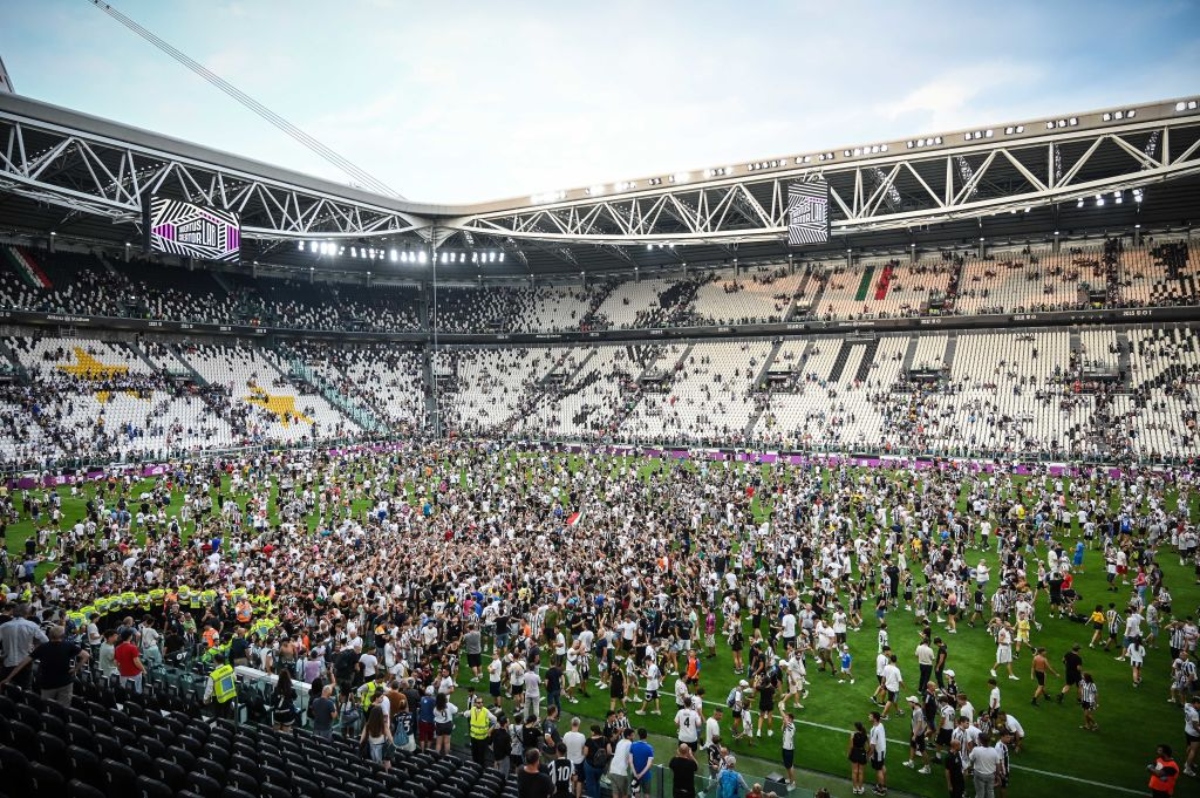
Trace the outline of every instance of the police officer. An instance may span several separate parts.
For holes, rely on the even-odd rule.
[[[214,668],[210,673],[205,685],[204,703],[213,705],[216,717],[233,719],[236,702],[236,680],[234,670],[226,661],[224,654],[216,652],[213,656]]]

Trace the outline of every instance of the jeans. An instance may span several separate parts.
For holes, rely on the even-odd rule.
[[[977,773],[974,775],[975,785],[975,798],[995,798],[995,774],[989,774],[985,775]]]
[[[557,708],[561,714],[562,709],[561,698],[561,691],[548,691],[547,698],[547,709],[552,706]]]
[[[585,760],[584,766],[585,772],[585,791],[589,798],[601,798],[601,789],[600,780],[603,774],[602,769],[594,767],[590,762]]]
[[[124,676],[120,676],[120,685],[124,688],[131,690],[136,694],[142,694],[143,674],[140,673],[135,676],[128,677]]]

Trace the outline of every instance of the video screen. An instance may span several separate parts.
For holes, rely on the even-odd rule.
[[[828,182],[821,176],[804,182],[790,183],[788,190],[788,244],[793,247],[827,243],[830,234],[829,203],[830,198]]]
[[[144,211],[145,247],[147,252],[160,252],[209,261],[236,262],[240,256],[240,220],[237,214],[178,200],[152,196],[146,204]]]

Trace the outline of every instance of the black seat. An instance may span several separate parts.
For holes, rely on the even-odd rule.
[[[256,798],[258,792],[249,792],[245,790],[235,788],[231,786],[226,786],[221,795],[221,798]]]
[[[101,770],[103,777],[104,791],[111,798],[125,798],[135,791],[137,773],[124,762],[106,758],[101,761]]]
[[[67,723],[65,713],[65,708],[56,703],[51,703],[48,707],[61,711],[63,715],[49,714],[44,714],[41,718],[40,728],[44,731],[53,735],[61,739],[65,737]]]
[[[132,747],[124,749],[124,754],[123,758],[136,773],[149,775],[153,773],[154,761],[155,758],[140,748]]]
[[[67,741],[72,744],[91,749],[95,749],[94,733],[85,725],[73,722],[67,725],[66,734]]]
[[[186,770],[172,760],[160,757],[154,760],[153,767],[149,773],[169,787],[172,792],[182,787],[186,777]]]
[[[136,794],[143,798],[174,798],[174,790],[166,784],[156,779],[145,776],[138,776],[136,780]]]
[[[38,751],[38,761],[56,768],[65,760],[67,745],[63,737],[57,737],[43,731],[37,733],[36,740]]]
[[[65,780],[61,772],[40,762],[31,762],[28,769],[29,795],[39,798],[61,798],[65,791]]]
[[[0,746],[0,784],[14,795],[20,795],[30,790],[28,779],[29,761],[23,753],[15,748]]]
[[[92,750],[75,745],[70,745],[67,749],[67,761],[70,777],[84,782],[88,784],[96,784],[101,782],[100,757]]]
[[[261,798],[293,798],[291,790],[277,784],[263,783],[259,787],[259,794]]]
[[[124,759],[121,743],[114,737],[97,733],[94,737],[94,749],[103,758],[118,760]]]
[[[256,761],[236,752],[231,758],[230,767],[240,771],[252,777],[257,781],[260,775],[259,767]]]
[[[105,793],[96,787],[78,779],[73,779],[68,782],[66,787],[69,798],[106,798]]]
[[[231,770],[226,772],[226,784],[252,793],[257,793],[259,783],[259,779],[244,772],[235,770]]]
[[[27,758],[36,759],[39,752],[36,738],[37,732],[35,727],[19,720],[10,720],[7,727],[9,737],[4,742],[21,751]]]

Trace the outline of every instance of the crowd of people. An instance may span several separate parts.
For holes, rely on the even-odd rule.
[[[258,668],[279,677],[272,720],[285,729],[297,722],[290,681],[311,684],[310,719],[317,734],[358,734],[382,768],[389,746],[448,751],[455,724],[467,727],[473,757],[489,766],[532,774],[544,763],[570,794],[598,797],[602,778],[620,797],[653,778],[652,762],[667,763],[681,785],[695,772],[733,785],[737,744],[778,751],[793,778],[797,715],[812,692],[859,689],[879,705],[850,735],[847,751],[855,793],[887,791],[890,758],[883,724],[905,716],[912,727],[905,766],[929,773],[936,755],[956,796],[969,773],[979,795],[1006,794],[1012,757],[1027,742],[1007,686],[1018,658],[1031,658],[1029,700],[1075,704],[1084,730],[1100,728],[1105,685],[1087,667],[1088,648],[1049,653],[1035,641],[1044,624],[1090,623],[1096,645],[1128,660],[1135,686],[1145,670],[1168,673],[1189,730],[1182,774],[1193,775],[1200,735],[1194,658],[1199,632],[1190,610],[1174,605],[1162,565],[1172,557],[1200,571],[1194,518],[1195,474],[1187,468],[1020,479],[958,467],[890,472],[779,466],[767,472],[708,461],[645,470],[635,460],[518,453],[494,444],[463,442],[330,456],[308,452],[181,464],[146,485],[129,473],[61,490],[4,491],[0,529],[31,521],[22,557],[2,562],[6,609],[0,630],[5,682],[30,685],[26,659],[45,660],[42,626],[89,652],[95,667],[135,688],[145,667],[190,656]],[[997,653],[984,693],[967,693],[954,667],[956,635],[989,635]],[[1078,605],[1074,582],[1085,554],[1104,561],[1113,595],[1095,614]],[[655,758],[642,716],[666,713],[681,747]],[[891,646],[890,627],[915,622],[921,641],[913,652]],[[563,713],[602,694],[608,714],[592,723]],[[736,681],[710,672],[717,654],[730,657]],[[65,497],[83,501],[84,515],[72,519],[62,509]]]

